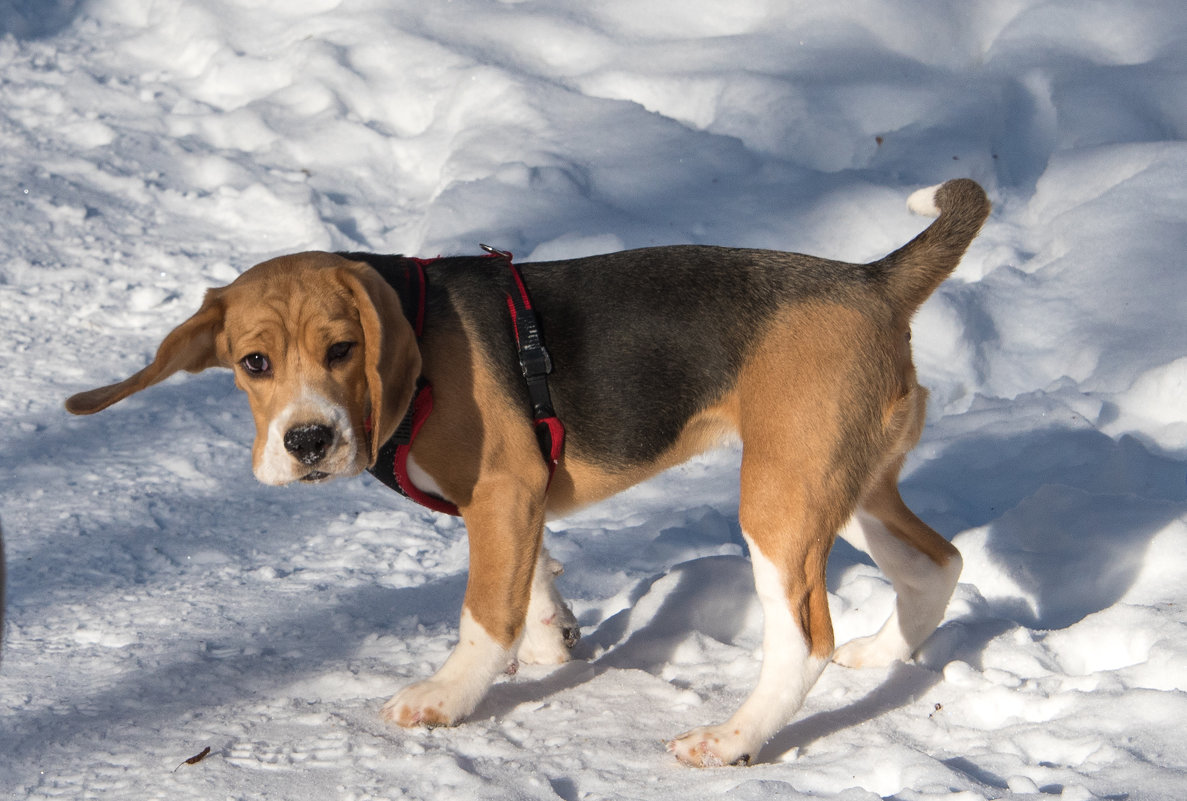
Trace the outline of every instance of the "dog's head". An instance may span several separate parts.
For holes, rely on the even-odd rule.
[[[371,267],[328,253],[305,253],[278,258],[256,265],[226,287],[209,290],[199,311],[165,337],[152,363],[125,381],[72,396],[65,407],[74,414],[92,414],[181,370],[198,372],[216,365],[233,369],[237,386],[247,393],[256,428],[253,450],[253,473],[264,483],[314,482],[344,475],[354,475],[372,464],[380,446],[393,434],[410,401],[421,362],[414,334],[402,311],[399,297]]]

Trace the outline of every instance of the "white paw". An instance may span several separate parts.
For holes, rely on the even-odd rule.
[[[570,660],[570,650],[579,638],[579,631],[574,620],[567,624],[558,621],[559,615],[555,615],[543,621],[528,621],[517,654],[519,661],[526,664],[549,665],[562,664]]]
[[[547,551],[542,551],[536,570],[524,633],[518,648],[517,656],[520,661],[527,664],[556,665],[570,661],[570,651],[580,638],[580,630],[575,617],[555,586],[554,581],[563,571],[561,564],[547,555]]]
[[[421,726],[430,727],[453,725],[472,710],[449,683],[433,680],[428,680],[408,686],[394,696],[385,704],[380,713],[382,719],[406,728]]]
[[[898,661],[908,661],[911,656],[910,648],[901,637],[877,634],[854,639],[840,646],[835,650],[832,661],[843,666],[857,669],[886,667]]]
[[[492,682],[513,663],[513,655],[490,636],[482,625],[476,621],[468,608],[464,607],[459,626],[459,642],[445,663],[432,678],[406,687],[385,704],[380,714],[383,719],[404,727],[425,726],[429,727],[453,725],[472,712],[482,699]]]
[[[667,750],[675,755],[680,762],[693,767],[720,767],[730,765],[747,765],[755,755],[761,743],[752,742],[740,728],[727,723],[715,726],[699,727],[683,734],[668,743]]]

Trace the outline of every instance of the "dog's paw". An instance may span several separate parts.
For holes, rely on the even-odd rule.
[[[571,611],[562,601],[559,606],[551,610],[551,614],[542,617],[530,617],[525,626],[524,634],[518,649],[517,656],[520,661],[527,664],[550,665],[562,664],[570,660],[570,651],[580,639],[580,630],[576,620]]]
[[[898,661],[907,661],[911,658],[910,648],[901,637],[887,637],[882,633],[854,639],[838,647],[833,654],[832,661],[842,666],[857,669],[886,667]]]
[[[696,728],[679,736],[667,744],[667,750],[674,755],[681,763],[694,767],[715,767],[748,765],[761,743],[751,743],[740,728],[726,724]]]
[[[520,661],[527,664],[555,665],[566,663],[570,658],[570,651],[580,639],[580,629],[575,617],[554,584],[555,578],[563,573],[563,566],[544,551],[538,565],[523,635],[516,655]]]
[[[390,699],[383,707],[380,713],[381,719],[405,728],[453,726],[472,710],[460,703],[456,691],[445,682],[429,680],[408,686]]]

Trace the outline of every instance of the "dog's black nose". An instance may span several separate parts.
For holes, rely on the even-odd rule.
[[[333,431],[329,426],[318,424],[307,424],[294,427],[287,431],[284,437],[284,445],[287,451],[294,456],[297,460],[306,465],[314,465],[323,459],[329,446],[333,440]]]

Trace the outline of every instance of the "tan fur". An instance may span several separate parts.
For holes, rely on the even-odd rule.
[[[924,554],[938,566],[944,566],[959,555],[955,547],[917,517],[904,503],[898,489],[898,477],[907,453],[918,441],[923,431],[927,391],[917,385],[912,392],[895,404],[891,426],[897,435],[893,448],[865,487],[860,502],[860,507],[883,523],[893,536]]]
[[[686,461],[693,456],[720,445],[737,434],[736,394],[731,393],[725,399],[693,416],[685,426],[674,445],[654,462],[628,470],[608,471],[604,467],[565,455],[558,467],[547,497],[547,512],[557,515],[609,498],[670,468]]]
[[[411,449],[416,462],[437,479],[447,498],[457,504],[466,524],[469,538],[471,567],[464,605],[494,639],[509,648],[519,635],[524,622],[533,572],[542,542],[544,519],[543,500],[549,477],[530,427],[523,424],[523,410],[512,406],[500,391],[490,370],[458,336],[450,335],[431,344],[426,353],[449,353],[449,357],[430,362],[444,367],[426,372],[435,389],[435,409]],[[469,452],[476,458],[459,460],[450,454]],[[455,449],[455,443],[464,443],[467,447]]]
[[[756,546],[784,573],[789,603],[814,656],[828,656],[834,644],[827,604],[825,570],[834,532],[845,522],[856,504],[856,490],[849,476],[859,471],[868,444],[850,440],[849,429],[868,430],[868,424],[847,425],[849,416],[869,416],[871,404],[855,398],[870,390],[858,376],[871,355],[863,345],[870,339],[864,330],[873,323],[861,314],[840,306],[813,305],[793,309],[776,322],[741,376],[741,435],[743,443],[739,521]]]

